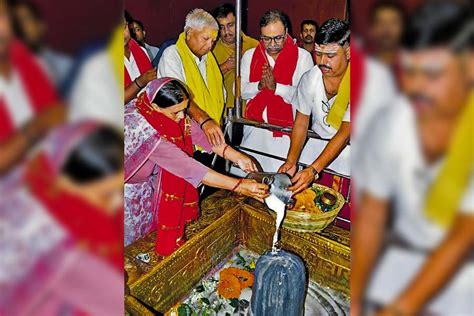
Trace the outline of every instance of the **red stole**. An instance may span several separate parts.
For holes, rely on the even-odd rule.
[[[119,270],[123,270],[123,210],[118,210],[116,215],[108,215],[102,210],[94,206],[75,195],[60,190],[56,187],[54,182],[57,178],[53,175],[54,173],[44,154],[39,154],[31,163],[27,168],[25,175],[25,179],[29,189],[41,202],[55,219],[68,233],[77,242],[77,246],[82,247],[86,250],[98,256],[103,258]]]
[[[196,188],[184,179],[173,174],[162,168],[159,194],[157,222],[157,238],[155,248],[156,253],[161,256],[168,256],[184,243],[183,237],[184,233],[185,225],[198,217],[198,202],[199,196]],[[145,118],[157,131],[162,139],[169,141],[191,156],[193,155],[193,147],[191,135],[191,127],[190,120],[186,118],[177,123],[151,108],[151,104],[145,92],[138,96],[135,106],[138,110]]]
[[[130,50],[131,56],[132,54],[136,62],[140,72],[140,74],[144,74],[147,71],[152,68],[152,65],[146,53],[144,52],[136,41],[132,39],[131,38],[128,44]],[[129,73],[128,72],[126,67],[124,65],[124,88],[131,84],[132,80]]]
[[[10,44],[9,51],[9,57],[11,61],[12,69],[18,73],[28,99],[32,106],[33,113],[37,114],[60,100],[49,79],[35,59],[33,55],[23,44],[16,40]],[[5,140],[14,134],[18,128],[11,119],[11,117],[6,105],[4,98],[0,95],[0,142]]]
[[[293,123],[293,114],[291,104],[286,103],[281,96],[275,95],[274,91],[264,88],[254,98],[247,103],[246,118],[262,122],[264,121],[262,115],[265,108],[267,109],[267,113],[268,123],[284,127],[292,127]],[[288,35],[285,42],[284,47],[277,59],[273,70],[273,74],[276,82],[285,85],[292,85],[292,78],[297,65],[298,55],[298,47],[294,43],[292,38]],[[263,71],[262,70],[263,65],[268,63],[264,45],[261,41],[256,48],[253,55],[250,68],[250,82],[258,82],[261,80]],[[273,132],[274,137],[280,137],[284,134],[280,132]]]

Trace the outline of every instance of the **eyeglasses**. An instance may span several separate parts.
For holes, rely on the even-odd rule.
[[[284,40],[285,39],[285,35],[279,35],[277,36],[271,37],[265,36],[261,36],[261,40],[266,44],[270,44],[273,40],[276,44],[281,44]]]

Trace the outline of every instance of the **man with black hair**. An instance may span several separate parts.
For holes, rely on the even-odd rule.
[[[318,25],[316,21],[308,19],[301,22],[300,35],[300,40],[298,46],[307,50],[313,57],[314,64],[316,63],[315,40],[318,29]]]
[[[214,18],[216,19],[219,25],[219,37],[213,50],[221,71],[224,78],[224,84],[226,91],[226,102],[225,107],[226,109],[234,107],[234,93],[235,71],[235,48],[236,44],[235,13],[235,7],[231,4],[227,3],[216,8],[213,13]],[[248,50],[257,46],[258,45],[258,41],[241,32],[242,53],[244,53]]]
[[[321,172],[328,166],[333,170],[346,175],[350,175],[350,154],[349,147],[346,147],[350,137],[349,79],[348,72],[350,48],[349,44],[350,36],[349,23],[338,19],[330,19],[322,25],[316,37],[317,65],[310,71],[304,74],[298,86],[293,103],[296,107],[296,116],[291,137],[291,144],[285,163],[279,168],[279,172],[285,172],[293,176],[291,190],[299,193],[320,177]],[[310,119],[312,115],[312,122],[311,129],[324,139],[329,140],[310,139],[302,152],[306,140]],[[298,172],[297,167],[298,159],[309,166]]]
[[[369,49],[372,56],[381,62],[387,65],[394,70],[396,69],[405,19],[405,10],[399,2],[392,0],[381,1],[375,2],[370,11],[370,26],[368,34],[369,42]]]
[[[242,96],[247,102],[245,117],[252,120],[269,123],[283,127],[291,127],[293,123],[294,111],[291,103],[300,79],[305,72],[311,69],[313,64],[311,56],[306,50],[298,47],[288,33],[289,18],[280,11],[272,10],[264,14],[260,20],[261,40],[257,47],[249,50],[243,55],[241,63],[242,75]],[[290,141],[289,135],[284,133],[271,131],[255,127],[245,126],[242,146],[262,152],[268,153],[276,156],[283,157],[288,149]],[[266,171],[274,171],[280,166],[280,161],[275,159],[255,154],[262,167]]]
[[[57,51],[48,46],[45,41],[47,26],[39,8],[32,1],[16,1],[12,7],[14,20],[13,21],[18,35],[34,53],[57,88],[61,88],[62,84],[67,80],[73,64],[72,58],[65,54]]]
[[[153,61],[159,51],[159,48],[146,43],[146,31],[142,22],[138,20],[133,20],[129,25],[132,37],[143,47],[147,50],[148,55],[151,61]]]
[[[433,1],[421,6],[411,17],[404,37],[400,78],[402,94],[393,105],[382,110],[371,123],[371,132],[363,147],[356,150],[364,154],[354,173],[358,195],[357,215],[352,227],[351,316],[365,315],[364,310],[384,306],[378,315],[471,315],[472,311],[474,263],[469,254],[474,243],[474,198],[473,131],[474,103],[470,78],[466,71],[473,46],[474,30],[469,7],[446,1]]]

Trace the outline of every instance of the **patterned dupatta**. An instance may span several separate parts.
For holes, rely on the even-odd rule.
[[[194,187],[182,178],[175,175],[162,168],[160,177],[161,189],[157,190],[159,207],[157,218],[157,239],[155,250],[158,255],[165,256],[169,255],[184,243],[183,239],[185,224],[197,218],[198,214],[198,192]],[[135,103],[135,107],[146,120],[159,134],[160,138],[172,143],[192,157],[193,152],[193,147],[191,135],[191,122],[189,118],[182,119],[179,124],[153,109],[151,102],[162,87],[173,79],[169,78],[161,78],[159,85],[155,86],[150,97],[146,91],[139,95]]]

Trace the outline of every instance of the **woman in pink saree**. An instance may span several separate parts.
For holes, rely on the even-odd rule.
[[[28,159],[0,183],[0,225],[1,229],[0,250],[0,315],[114,315],[123,314],[123,200],[122,196],[123,180],[123,138],[112,129],[92,122],[84,122],[64,126],[54,130]]]
[[[256,165],[248,156],[237,151],[225,144],[212,147],[197,123],[190,119],[185,112],[191,101],[189,94],[184,84],[177,79],[162,78],[151,81],[136,99],[126,105],[125,112],[125,246],[153,230],[157,231],[156,253],[161,256],[167,256],[184,243],[183,236],[185,224],[198,217],[198,194],[196,188],[200,183],[219,188],[230,190],[244,195],[262,199],[267,196],[268,187],[252,180],[232,178],[215,172],[192,158],[193,146],[198,145],[205,151],[214,153],[231,161],[247,172],[257,171]]]

